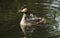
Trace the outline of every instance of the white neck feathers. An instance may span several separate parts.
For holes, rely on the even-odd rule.
[[[25,19],[26,15],[24,12],[23,15],[22,19],[20,23],[21,25],[26,24],[26,23]]]

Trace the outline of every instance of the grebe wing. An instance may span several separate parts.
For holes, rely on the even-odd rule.
[[[41,21],[41,17],[37,17],[36,15],[30,14],[30,16],[26,18],[26,22],[31,23],[36,23],[40,21]]]
[[[31,23],[36,23],[40,21],[42,19],[36,18],[26,18],[26,22]]]

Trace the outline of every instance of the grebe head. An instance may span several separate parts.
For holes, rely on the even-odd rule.
[[[21,11],[21,12],[26,13],[28,12],[28,9],[27,8],[23,8]]]

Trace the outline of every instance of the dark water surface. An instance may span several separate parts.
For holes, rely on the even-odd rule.
[[[0,15],[1,17],[0,17],[0,38],[22,38],[24,35],[23,35],[23,32],[21,30],[20,26],[19,26],[19,23],[21,19],[22,14],[17,14],[17,12],[15,11],[14,10],[17,10],[19,8],[20,9],[20,2],[21,0],[18,1],[17,3],[17,0],[13,1],[12,0],[1,0],[1,2],[0,5],[1,7],[0,7]],[[32,1],[32,0],[28,0],[28,3],[27,0],[26,1],[22,0],[22,2],[21,3],[25,4],[24,3],[27,3],[27,6],[28,8],[31,9],[32,12],[37,14],[37,16],[39,15],[40,16],[41,15],[41,16],[45,16],[45,13],[49,13],[47,12],[48,11],[48,9],[46,11],[44,11],[45,8],[43,8],[44,6],[43,4],[44,2],[49,3],[50,0],[47,2],[47,0],[45,1],[45,0],[34,0]],[[42,27],[37,27],[37,29],[32,33],[31,36],[29,36],[29,38],[48,38],[49,35],[49,33],[47,32],[47,29],[43,27],[43,28]],[[31,7],[33,7],[32,9]],[[11,2],[13,2],[11,3]],[[31,2],[29,3],[29,2]],[[41,4],[40,3],[41,2]],[[19,15],[21,15],[19,16]],[[13,10],[13,11],[12,11]]]
[[[20,33],[20,31],[19,27],[16,26],[14,27],[13,28],[3,32],[1,32],[0,37],[3,38],[19,38],[23,35]],[[6,29],[5,28],[5,30],[6,30]]]
[[[22,38],[23,37],[23,33],[20,28],[19,26],[14,26],[14,27],[6,31],[2,31],[0,34],[0,38]],[[48,38],[48,32],[43,28],[38,27],[31,35],[31,36],[28,37],[30,38]],[[4,30],[6,30],[5,28]],[[41,32],[41,30],[42,30],[42,31]]]

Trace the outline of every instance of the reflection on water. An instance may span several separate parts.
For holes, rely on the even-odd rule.
[[[58,28],[57,28],[59,32],[60,30],[60,16],[58,17],[56,17],[56,21],[58,22]]]
[[[7,31],[3,32],[0,33],[0,37],[3,38],[22,38],[23,36],[23,34],[19,26],[16,26],[11,29]],[[37,27],[37,28],[34,32],[34,33],[30,34],[32,35],[28,37],[30,38],[47,38],[48,37],[48,33],[46,29],[41,27]]]
[[[59,23],[57,23],[58,28],[57,26],[58,35],[60,35],[60,16],[58,16],[58,18],[57,16],[55,20]],[[59,38],[60,38],[60,36],[58,37]]]

